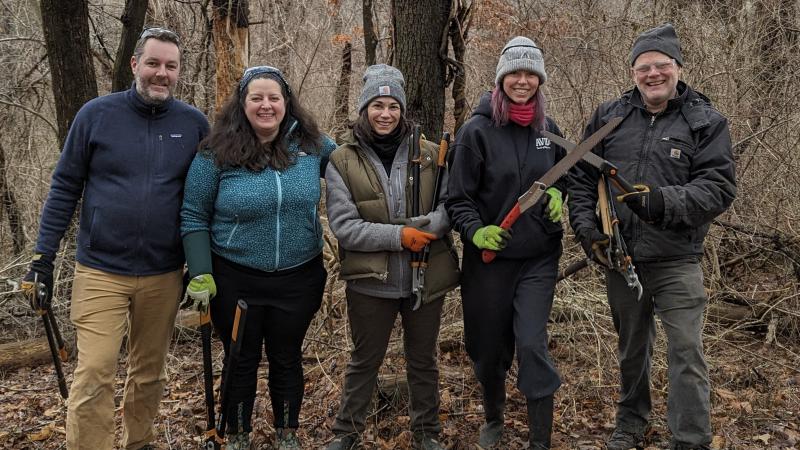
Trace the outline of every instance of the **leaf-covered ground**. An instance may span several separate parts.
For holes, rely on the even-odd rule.
[[[800,449],[800,344],[780,335],[768,346],[761,331],[717,329],[711,322],[706,326],[706,349],[712,383],[714,449]],[[599,449],[613,428],[617,382],[614,333],[601,296],[593,289],[590,296],[560,285],[551,325],[551,351],[564,380],[557,394],[553,439],[555,449]],[[331,438],[330,427],[338,405],[349,345],[340,282],[330,288],[325,303],[308,334],[305,352],[306,394],[302,414],[300,436],[305,448],[322,449]],[[64,449],[66,404],[58,396],[53,367],[45,365],[0,373],[0,449]],[[177,330],[167,365],[169,379],[157,424],[157,445],[166,449],[197,449],[206,424],[199,333],[185,328]],[[479,390],[463,347],[457,292],[447,300],[440,337],[442,440],[448,449],[472,449],[482,420]],[[381,386],[363,440],[370,449],[409,449],[411,438],[404,394],[402,346],[398,328],[381,372]],[[647,440],[650,449],[667,448],[669,436],[665,420],[666,396],[666,370],[663,335],[659,335],[653,370],[653,417]],[[508,383],[506,430],[501,449],[527,449],[527,430],[524,399],[514,387],[515,373],[513,368]],[[274,437],[266,380],[267,367],[262,365],[254,422],[254,449],[272,449]],[[118,404],[123,387],[124,367],[122,354],[116,388]],[[69,383],[75,362],[65,364]],[[215,343],[216,366],[219,372],[220,346]],[[117,410],[118,437],[121,412]]]

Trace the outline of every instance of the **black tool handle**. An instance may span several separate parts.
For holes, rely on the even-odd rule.
[[[231,382],[230,379],[236,371],[238,364],[246,322],[246,318],[248,306],[244,300],[238,299],[236,308],[228,357],[226,370],[224,371],[221,388],[220,397],[220,415],[217,430],[219,436],[224,438],[226,423],[226,414],[228,406],[228,400]]]
[[[68,391],[59,354],[54,328],[55,324],[51,323],[50,316],[46,311],[41,311],[41,315],[45,330],[53,361],[57,376],[60,394],[64,399],[68,399]]]

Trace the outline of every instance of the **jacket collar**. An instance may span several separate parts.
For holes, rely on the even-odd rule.
[[[136,88],[135,82],[133,82],[130,89],[127,91],[126,96],[131,106],[140,114],[145,117],[161,117],[167,113],[175,100],[173,97],[168,98],[165,102],[158,104],[149,104],[141,97]]]

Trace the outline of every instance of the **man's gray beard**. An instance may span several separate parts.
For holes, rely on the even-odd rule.
[[[168,96],[164,99],[158,99],[150,97],[142,86],[142,84],[138,78],[139,77],[135,77],[136,86],[136,90],[140,97],[149,105],[155,106],[159,106],[167,102],[172,96],[171,91]]]

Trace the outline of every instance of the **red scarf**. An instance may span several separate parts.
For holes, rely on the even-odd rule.
[[[508,116],[511,121],[521,126],[525,127],[530,125],[534,118],[534,104],[535,100],[531,99],[528,103],[521,105],[511,102],[510,102],[509,116]]]

